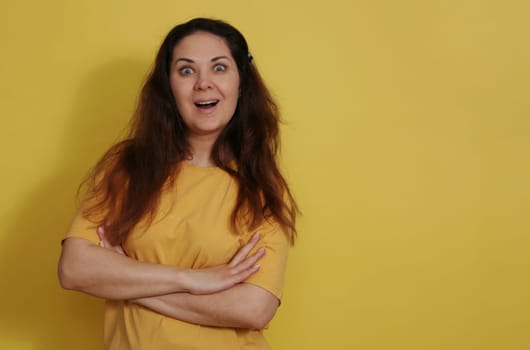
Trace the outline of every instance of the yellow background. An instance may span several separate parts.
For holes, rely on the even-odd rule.
[[[299,226],[300,238],[290,257],[284,302],[267,333],[274,350],[311,349],[504,349],[530,349],[530,201],[530,5],[524,1],[413,1],[369,0],[285,1],[117,1],[3,0],[0,4],[1,199],[0,204],[0,349],[100,349],[102,303],[94,298],[59,289],[56,275],[59,241],[75,210],[74,193],[81,178],[106,148],[120,137],[135,103],[136,96],[160,42],[173,25],[195,16],[213,16],[230,21],[246,35],[259,68],[280,102],[285,120],[282,163],[304,213]]]

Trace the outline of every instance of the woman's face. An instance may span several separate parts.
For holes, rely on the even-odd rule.
[[[188,128],[190,137],[197,136],[212,136],[216,138],[231,119],[235,111],[239,95],[239,75],[236,63],[224,39],[208,32],[197,32],[183,38],[174,48],[170,72],[170,85],[179,112]]]

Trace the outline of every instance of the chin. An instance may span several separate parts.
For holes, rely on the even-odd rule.
[[[194,128],[190,130],[192,135],[201,136],[207,136],[211,135],[213,136],[217,136],[221,133],[224,128],[224,126],[220,127],[208,127]]]

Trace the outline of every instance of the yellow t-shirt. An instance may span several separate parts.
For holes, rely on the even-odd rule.
[[[173,189],[163,192],[158,212],[149,228],[138,224],[122,247],[128,256],[143,262],[165,264],[197,269],[227,263],[242,245],[246,243],[254,232],[237,235],[231,230],[229,220],[237,195],[237,184],[226,172],[216,167],[205,168],[183,163]],[[164,316],[141,306],[124,301],[107,301],[105,306],[104,325],[104,341],[107,349],[120,350],[148,349],[153,350],[206,349],[270,349],[260,331],[200,326]],[[260,270],[244,282],[264,288],[280,299],[282,295],[282,288],[289,244],[288,236],[277,226],[265,222],[258,230],[262,237],[255,250],[262,246],[266,247],[266,254],[260,261]],[[99,240],[93,224],[84,219],[79,212],[71,225],[66,237],[82,237],[98,245]]]

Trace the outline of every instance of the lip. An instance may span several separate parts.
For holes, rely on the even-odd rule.
[[[201,114],[210,114],[214,112],[217,108],[221,100],[213,98],[211,99],[202,99],[194,101],[194,106],[196,111],[197,111]],[[207,107],[201,107],[197,106],[197,103],[209,103],[209,102],[214,103],[214,102],[216,103],[212,105]]]

